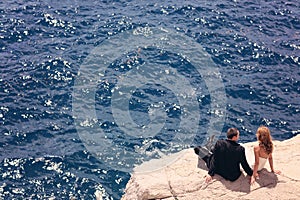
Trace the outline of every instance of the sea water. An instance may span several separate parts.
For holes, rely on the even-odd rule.
[[[0,56],[1,60],[0,77],[0,159],[0,199],[95,199],[97,194],[106,199],[120,199],[133,167],[149,159],[156,158],[207,142],[214,136],[213,140],[224,138],[227,128],[236,127],[241,131],[240,142],[256,141],[255,132],[259,125],[265,125],[270,128],[273,139],[284,140],[299,134],[300,60],[300,26],[299,1],[237,1],[123,1],[81,1],[75,0],[57,1],[53,0],[31,1],[10,0],[0,2]]]

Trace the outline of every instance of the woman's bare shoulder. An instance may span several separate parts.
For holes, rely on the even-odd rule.
[[[260,151],[260,146],[259,145],[255,145],[253,148],[255,152],[256,150],[256,152]]]

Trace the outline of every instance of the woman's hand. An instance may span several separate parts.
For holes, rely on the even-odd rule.
[[[279,170],[272,170],[272,172],[278,175],[282,174],[281,173],[281,171]]]

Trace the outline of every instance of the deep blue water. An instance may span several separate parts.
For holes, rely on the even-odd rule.
[[[241,133],[240,142],[255,141],[255,131],[259,125],[267,125],[271,130],[273,140],[285,140],[300,133],[300,100],[300,2],[296,0],[286,1],[164,1],[56,1],[52,0],[38,1],[9,0],[0,2],[0,87],[0,192],[0,199],[46,199],[52,197],[59,199],[95,199],[95,190],[101,191],[104,199],[120,199],[126,184],[130,177],[129,169],[145,160],[205,142],[209,134],[217,134],[218,138],[222,137],[229,126],[237,127]],[[144,46],[155,37],[164,40],[155,30],[169,30],[171,48],[159,44]],[[100,54],[107,53],[118,56],[102,58]],[[139,41],[136,30],[140,31],[144,39]],[[109,60],[104,66],[103,59]],[[175,37],[178,32],[180,39]]]

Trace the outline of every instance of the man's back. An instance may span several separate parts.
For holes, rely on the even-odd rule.
[[[226,179],[232,181],[236,180],[241,174],[240,167],[240,163],[246,172],[246,173],[251,176],[252,174],[252,170],[246,160],[244,147],[243,147],[236,142],[231,140],[218,140],[213,150],[213,154],[211,158],[209,169],[209,174],[212,176],[216,173],[220,175]]]

